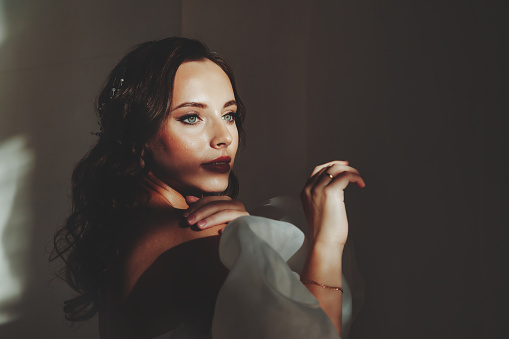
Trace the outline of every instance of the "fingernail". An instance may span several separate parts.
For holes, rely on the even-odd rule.
[[[190,216],[187,220],[189,224],[193,224],[196,218],[195,216]]]
[[[349,163],[349,161],[344,161],[347,166]]]
[[[201,221],[197,223],[197,226],[201,228],[202,227],[206,225],[206,220],[201,220]]]

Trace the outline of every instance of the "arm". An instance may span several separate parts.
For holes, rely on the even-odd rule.
[[[344,190],[350,182],[354,182],[360,187],[365,187],[365,183],[357,170],[348,166],[348,162],[334,161],[315,168],[301,194],[301,198],[310,230],[310,247],[306,262],[301,277],[302,281],[313,281],[323,285],[334,287],[342,287],[342,255],[348,232],[348,224],[344,200]],[[328,288],[312,283],[306,283],[307,287],[316,298],[341,335],[342,298],[342,291]]]
[[[314,281],[326,286],[342,287],[342,255],[348,232],[348,225],[343,192],[350,182],[355,182],[360,187],[364,187],[365,183],[356,170],[343,161],[334,161],[315,168],[301,194],[301,198],[311,234],[309,239],[310,247],[306,262],[301,275],[302,280]],[[241,203],[233,201],[227,197],[212,196],[199,199],[195,197],[185,197],[190,207],[184,215],[190,225],[194,225],[200,229],[206,229],[215,225],[228,222],[239,216],[248,214]],[[306,286],[316,298],[341,335],[342,291],[329,289],[313,284],[306,283]]]
[[[206,229],[214,226],[226,224],[236,218],[242,216],[249,215],[244,206],[240,201],[233,200],[227,196],[208,196],[201,199],[193,196],[186,196],[186,202],[190,207],[185,211],[183,215],[186,219],[188,224],[196,227],[199,229]]]

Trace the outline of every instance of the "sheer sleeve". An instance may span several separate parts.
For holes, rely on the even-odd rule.
[[[319,305],[317,300],[301,282],[299,276],[307,254],[307,224],[298,197],[286,196],[271,199],[254,211],[259,216],[246,216],[233,220],[224,230],[219,243],[219,255],[222,262],[230,271],[218,295],[215,307],[211,333],[207,336],[195,334],[191,328],[182,323],[177,329],[157,339],[196,338],[208,338],[221,339],[256,338],[279,339],[284,338],[307,339],[311,338],[338,339],[339,335],[331,321]],[[343,255],[343,274],[342,339],[348,338],[352,321],[362,305],[364,297],[363,280],[357,267],[351,246],[347,243]]]
[[[298,274],[292,271],[286,262],[294,255],[304,242],[304,233],[290,223],[254,216],[245,216],[233,221],[226,227],[221,239],[219,247],[220,259],[230,272],[219,293],[216,303],[211,336],[216,339],[255,338],[307,338],[339,338],[337,331],[314,297],[300,281]]]
[[[291,269],[300,274],[302,270],[307,254],[307,238],[309,235],[309,231],[307,223],[299,196],[289,195],[272,198],[266,201],[253,211],[251,214],[265,217],[276,220],[289,222],[299,228],[306,236],[304,240],[304,244],[287,262]],[[348,338],[352,324],[358,315],[363,305],[365,297],[364,280],[357,264],[354,249],[353,241],[349,237],[343,252],[343,287],[344,291],[342,303],[342,339]]]

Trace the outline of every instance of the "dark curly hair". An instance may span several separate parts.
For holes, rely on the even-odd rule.
[[[161,40],[146,42],[137,46],[123,58],[110,74],[96,102],[96,107],[101,131],[97,133],[98,141],[76,166],[72,176],[72,209],[67,221],[54,237],[54,247],[49,260],[63,259],[65,266],[56,274],[69,284],[78,296],[64,302],[65,318],[70,321],[80,321],[89,319],[98,311],[100,289],[105,279],[105,274],[116,260],[120,235],[126,232],[126,228],[136,222],[143,208],[137,202],[137,188],[149,169],[141,164],[142,153],[149,139],[158,131],[169,114],[175,74],[181,64],[188,61],[210,60],[219,66],[230,79],[237,104],[236,124],[241,142],[245,138],[242,127],[245,111],[237,92],[232,71],[225,61],[199,41],[180,37],[172,37]],[[236,197],[239,189],[237,180],[232,171],[229,178],[228,189],[220,194]]]

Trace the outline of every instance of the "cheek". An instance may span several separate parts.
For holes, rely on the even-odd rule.
[[[237,128],[235,127],[233,132],[232,130],[232,136],[233,138],[232,143],[229,147],[233,149],[232,159],[233,157],[234,159],[238,150],[239,142],[239,137]]]
[[[160,139],[161,153],[160,155],[165,158],[168,163],[173,167],[185,167],[188,163],[195,163],[200,153],[200,145],[204,144],[200,139],[203,137],[199,136],[175,136],[171,134],[167,134]]]

